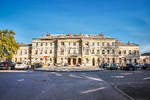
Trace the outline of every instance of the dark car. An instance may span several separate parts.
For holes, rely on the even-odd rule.
[[[33,68],[38,68],[42,67],[42,64],[40,63],[33,63],[32,68],[35,69]]]
[[[102,63],[101,66],[101,68],[108,68],[109,66],[110,65],[106,63]]]
[[[15,64],[12,62],[1,62],[0,65],[0,69],[8,69],[6,70],[10,69],[14,69]]]
[[[115,70],[113,69],[117,70],[118,68],[117,64],[113,63],[110,65],[110,70]]]
[[[144,64],[144,66],[140,67],[145,70],[146,69],[150,68],[150,64]]]
[[[132,70],[133,71],[137,69],[136,66],[135,66],[132,64],[126,64],[126,66],[122,69],[127,70]]]

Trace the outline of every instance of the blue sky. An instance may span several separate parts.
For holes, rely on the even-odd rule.
[[[142,52],[150,51],[150,0],[0,0],[0,29],[13,29],[16,33],[16,40],[19,42],[31,43],[32,39],[36,37],[40,37],[42,33],[50,32],[51,33],[66,33],[70,32],[73,33],[77,33],[81,32],[83,33],[94,34],[102,32],[106,35],[110,36],[115,37],[124,42],[130,41],[139,44]]]

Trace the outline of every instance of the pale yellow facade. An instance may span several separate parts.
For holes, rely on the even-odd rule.
[[[66,64],[70,66],[75,66],[79,64],[83,66],[98,66],[102,64],[100,63],[118,63],[119,65],[123,65],[127,63],[138,63],[140,58],[139,51],[139,45],[132,43],[123,43],[120,41],[118,41],[118,39],[106,36],[103,33],[99,34],[80,34],[70,34],[70,33],[66,35],[64,34],[48,34],[39,38],[33,38],[32,41],[32,51],[31,55],[28,55],[31,61],[31,63],[40,62],[44,64],[49,64],[47,65],[52,66],[57,64],[61,64],[62,66]],[[24,58],[28,58],[23,56],[15,55],[14,59]],[[26,48],[21,46],[19,50],[18,51],[21,49],[28,49]]]

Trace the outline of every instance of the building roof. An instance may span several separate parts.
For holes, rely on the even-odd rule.
[[[140,46],[137,44],[129,42],[128,43],[124,43],[120,41],[116,43],[118,44],[116,45],[121,46]]]
[[[150,56],[150,52],[146,53],[141,54],[141,56]]]
[[[30,43],[19,43],[20,46],[32,46],[32,44]]]
[[[65,33],[61,34],[48,34],[48,32],[46,36],[43,35],[39,38],[33,38],[33,40],[36,39],[57,39],[55,38],[64,39],[62,38],[75,39],[73,38],[77,39],[75,38],[82,39],[80,38],[85,39],[116,39],[117,41],[117,39],[112,37],[106,36],[102,33],[96,34],[83,34],[81,33],[77,34],[73,34],[69,33],[66,35]]]

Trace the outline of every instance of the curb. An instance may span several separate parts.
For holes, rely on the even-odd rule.
[[[60,70],[56,70],[58,69],[54,70],[56,69],[50,70],[52,69],[48,70],[35,69],[34,71],[38,71],[47,72],[93,72],[104,71],[102,69],[96,70],[74,70],[76,69],[72,70],[62,70],[64,69]]]

